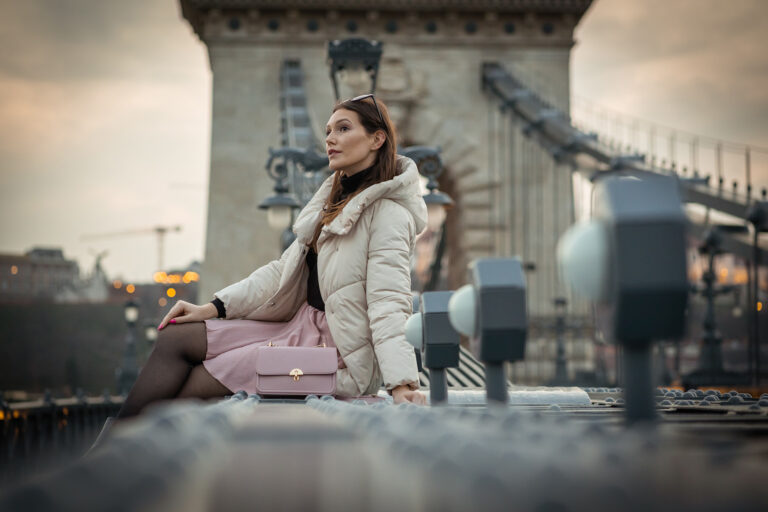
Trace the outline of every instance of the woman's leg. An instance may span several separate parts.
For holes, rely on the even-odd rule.
[[[208,398],[221,397],[233,393],[210,374],[202,364],[193,367],[186,381],[177,395],[177,398]]]
[[[171,399],[178,395],[188,378],[192,367],[201,363],[205,358],[207,350],[206,322],[192,322],[181,324],[170,324],[160,331],[153,351],[130,392],[117,416],[120,419],[138,415],[145,406],[158,400]]]

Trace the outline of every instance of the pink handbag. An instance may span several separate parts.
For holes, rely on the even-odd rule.
[[[323,346],[313,347],[284,347],[271,345],[257,348],[256,365],[256,390],[258,394],[265,396],[277,395],[282,396],[297,396],[313,394],[320,395],[332,395],[336,389],[336,373],[338,365],[336,348]]]

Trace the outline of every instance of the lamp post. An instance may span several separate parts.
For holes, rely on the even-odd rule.
[[[555,376],[550,385],[563,386],[569,383],[567,368],[567,363],[565,351],[565,345],[564,336],[566,324],[565,319],[567,300],[562,297],[557,297],[553,300],[555,307],[556,317],[555,324],[556,346]]]
[[[150,322],[145,325],[144,330],[145,338],[150,348],[153,347],[155,342],[157,338],[157,328],[154,322]]]
[[[259,204],[259,208],[267,210],[267,220],[270,227],[275,230],[279,230],[283,229],[290,224],[292,215],[292,210],[300,205],[297,200],[289,191],[287,182],[288,178],[288,168],[285,161],[277,164],[273,166],[274,156],[270,147],[270,157],[267,163],[266,170],[270,177],[275,180],[274,195],[265,199]]]
[[[708,265],[702,277],[703,286],[691,285],[691,291],[704,297],[706,301],[706,307],[703,322],[703,337],[698,368],[683,377],[683,384],[695,387],[718,384],[731,385],[746,384],[742,376],[724,369],[722,353],[722,336],[718,329],[715,312],[715,299],[720,295],[735,293],[738,288],[734,285],[716,285],[715,258],[722,253],[722,232],[739,233],[746,233],[747,229],[740,225],[716,225],[707,231],[701,244],[698,249],[699,253],[707,258]]]
[[[135,329],[139,314],[139,304],[132,300],[125,302],[124,311],[124,317],[126,321],[128,329],[127,329],[125,350],[122,365],[115,370],[118,394],[126,395],[130,390],[138,375],[138,367],[137,362]]]
[[[266,170],[269,176],[275,181],[274,194],[261,202],[258,208],[267,210],[267,218],[269,226],[276,231],[282,231],[281,244],[284,251],[292,243],[295,237],[290,228],[293,210],[301,208],[309,199],[327,174],[322,171],[328,166],[328,159],[311,149],[303,149],[284,147],[276,150],[269,148],[269,157],[266,164]],[[299,197],[291,193],[291,189],[299,192]]]
[[[427,207],[428,218],[427,225],[432,232],[442,231],[436,247],[433,261],[430,267],[430,278],[423,288],[424,292],[436,289],[441,269],[442,260],[446,245],[446,233],[445,226],[446,210],[454,205],[450,196],[438,190],[437,178],[442,174],[443,170],[439,147],[411,146],[400,150],[400,154],[412,159],[417,165],[420,174],[427,178],[427,193],[423,197]]]
[[[426,186],[428,191],[423,197],[428,209],[428,225],[432,231],[436,231],[441,228],[446,216],[446,209],[453,205],[453,201],[449,196],[438,189],[437,179],[443,172],[443,166],[440,156],[441,148],[437,148],[422,146],[411,146],[401,150],[400,154],[412,159],[417,165],[419,171],[422,176],[426,177],[428,181]]]
[[[758,241],[760,233],[768,231],[768,201],[766,201],[766,190],[762,189],[762,201],[754,201],[747,213],[747,220],[752,225],[753,243],[752,270],[748,284],[748,309],[752,324],[750,331],[749,347],[752,349],[748,355],[748,359],[754,362],[754,386],[761,386],[761,366],[760,361],[761,355],[759,326],[760,326],[757,303],[759,299],[759,291],[760,253]]]
[[[158,333],[156,325],[158,322],[152,321],[150,322],[145,322],[144,329],[144,337],[146,341],[146,351],[142,360],[145,361],[147,356],[151,353],[155,344],[157,337]]]

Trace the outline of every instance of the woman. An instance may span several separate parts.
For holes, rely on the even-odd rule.
[[[118,419],[138,414],[145,405],[161,399],[189,397],[207,398],[226,395],[243,388],[252,393],[255,348],[271,341],[278,345],[316,345],[321,342],[338,347],[337,396],[374,395],[383,383],[396,402],[426,403],[423,395],[417,391],[418,377],[413,347],[405,340],[404,325],[411,312],[410,257],[416,235],[426,226],[426,207],[420,193],[418,170],[412,160],[396,155],[396,134],[385,106],[370,94],[336,104],[326,128],[326,147],[333,175],[326,180],[299,215],[293,228],[297,238],[280,258],[260,268],[246,278],[215,293],[213,302],[200,306],[178,301],[162,320],[156,346],[118,415]]]

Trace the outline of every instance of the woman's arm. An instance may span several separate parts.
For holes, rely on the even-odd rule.
[[[380,200],[375,205],[370,226],[366,283],[368,314],[374,349],[386,389],[394,394],[396,389],[399,396],[401,391],[414,390],[419,387],[416,361],[413,347],[405,340],[405,323],[412,313],[412,300],[410,274],[410,252],[415,228],[409,213],[400,205],[390,200]]]
[[[235,319],[244,317],[260,306],[277,291],[287,256],[297,247],[298,240],[295,240],[290,247],[285,250],[279,259],[271,262],[257,269],[247,277],[214,293],[214,297],[222,301],[226,312],[226,319]]]

